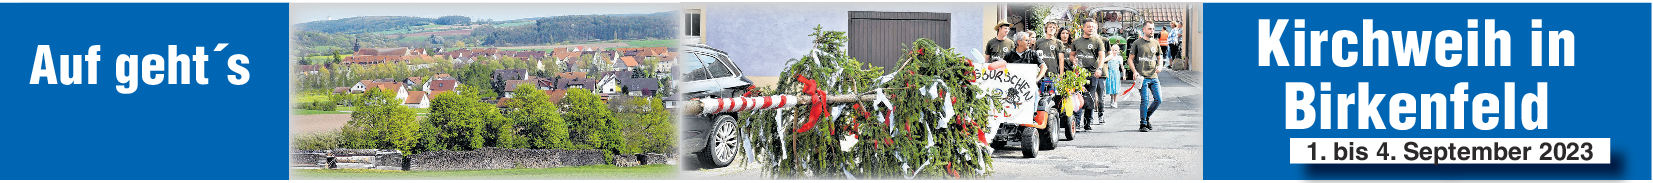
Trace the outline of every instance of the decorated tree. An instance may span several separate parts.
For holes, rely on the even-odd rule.
[[[874,67],[867,68],[847,54],[845,32],[823,30],[818,26],[812,35],[815,49],[801,58],[792,60],[775,87],[747,94],[750,96],[780,96],[802,99],[797,107],[742,112],[740,116],[747,122],[742,133],[751,139],[756,154],[750,155],[762,161],[771,175],[780,178],[859,178],[882,179],[907,178],[985,178],[991,165],[990,148],[986,147],[985,124],[982,120],[997,103],[972,84],[976,77],[974,63],[949,48],[944,48],[927,39],[916,39],[902,57],[901,64],[889,74],[881,72],[884,68]],[[828,98],[842,98],[847,95],[852,99],[847,102]]]

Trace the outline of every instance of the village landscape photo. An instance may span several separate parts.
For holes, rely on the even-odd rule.
[[[674,90],[671,73],[675,60],[681,18],[676,4],[292,4],[290,65],[292,73],[290,146],[292,177],[298,179],[676,179],[677,161],[677,128],[667,105]]]

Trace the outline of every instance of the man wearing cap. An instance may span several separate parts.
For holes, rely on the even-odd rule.
[[[1087,131],[1091,130],[1091,125],[1100,125],[1105,121],[1099,116],[1103,111],[1100,98],[1103,94],[1101,84],[1104,78],[1103,70],[1097,68],[1102,64],[1098,62],[1098,58],[1100,58],[1106,43],[1102,37],[1096,31],[1097,26],[1094,19],[1087,19],[1082,28],[1083,34],[1073,40],[1074,51],[1073,55],[1078,59],[1074,66],[1084,68],[1091,72],[1091,77],[1086,78],[1091,82],[1086,87],[1087,90],[1084,95],[1085,103],[1078,118],[1084,125],[1081,125],[1083,130]]]
[[[1159,58],[1163,56],[1160,52],[1158,40],[1150,34],[1155,30],[1153,23],[1148,23],[1143,26],[1142,34],[1139,34],[1139,38],[1134,42],[1130,46],[1132,50],[1128,59],[1134,59],[1134,61],[1126,62],[1133,71],[1139,76],[1137,80],[1139,89],[1139,96],[1141,96],[1141,106],[1139,131],[1146,132],[1153,129],[1149,119],[1159,105],[1161,100],[1159,80],[1157,79],[1157,75],[1160,71],[1160,67]]]
[[[1011,24],[1001,21],[994,27],[997,31],[996,37],[987,41],[984,51],[986,58],[986,62],[992,62],[998,60],[1004,60],[1003,56],[1007,53],[1011,52],[1015,45],[1007,36],[1010,32]]]

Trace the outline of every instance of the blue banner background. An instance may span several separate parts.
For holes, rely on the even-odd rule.
[[[1236,4],[1214,3],[1205,5],[1205,35],[1206,76],[1205,179],[1637,179],[1649,179],[1650,106],[1649,3],[1535,4]],[[1468,94],[1487,93],[1503,96],[1504,82],[1516,82],[1516,95],[1535,92],[1536,82],[1548,82],[1549,121],[1547,130],[1502,129],[1488,130],[1465,129],[1437,130],[1352,129],[1338,130],[1309,129],[1285,130],[1285,82],[1307,82],[1319,89],[1318,82],[1332,82],[1332,94],[1356,93],[1357,82],[1370,82],[1370,94],[1421,93],[1452,93],[1455,82],[1470,82]],[[1258,67],[1258,19],[1307,19],[1307,28],[1295,29],[1288,25],[1281,42],[1292,58],[1292,31],[1349,30],[1360,33],[1362,19],[1374,19],[1374,29],[1392,31],[1428,31],[1455,30],[1467,35],[1466,19],[1497,19],[1496,29],[1507,30],[1511,37],[1511,67],[1462,66],[1447,68],[1431,64],[1424,67],[1375,66],[1333,67],[1329,40],[1322,48],[1323,67]],[[1612,163],[1594,165],[1574,164],[1528,165],[1442,164],[1374,165],[1370,164],[1314,165],[1290,164],[1288,158],[1291,148],[1288,138],[1612,138]],[[1576,67],[1529,67],[1529,30],[1551,31],[1572,30],[1578,42]],[[1543,29],[1530,29],[1530,19],[1543,19]],[[1381,110],[1386,121],[1390,97],[1386,96]],[[1391,143],[1390,154],[1403,155],[1405,151]],[[1360,51],[1359,45],[1351,45],[1344,51]]]
[[[8,102],[4,127],[0,127],[0,139],[7,139],[0,151],[6,166],[0,166],[0,179],[287,179],[287,67],[287,5],[264,3],[208,4],[163,3],[159,4],[110,4],[76,3],[72,4],[0,3],[0,17],[8,17],[8,27],[0,31],[7,38],[0,41],[0,58],[9,60],[0,65],[9,82],[0,82]],[[211,60],[205,63],[209,85],[189,84],[140,85],[132,95],[116,92],[115,55],[167,55],[167,45],[178,45],[178,54],[195,55],[194,47],[204,47]],[[61,85],[29,84],[22,79],[30,75],[36,45],[50,45],[54,55],[84,55],[90,45],[101,45],[97,84]],[[250,80],[244,85],[232,85],[225,75],[233,75],[226,63],[232,54],[246,54],[251,64],[241,64],[249,70]],[[211,51],[219,43],[230,43],[223,51]]]

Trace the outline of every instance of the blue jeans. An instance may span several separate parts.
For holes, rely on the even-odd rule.
[[[1143,80],[1140,87],[1141,105],[1141,125],[1150,125],[1149,119],[1161,102],[1160,87],[1159,80],[1156,78],[1138,78]],[[1152,94],[1152,100],[1148,97]]]

